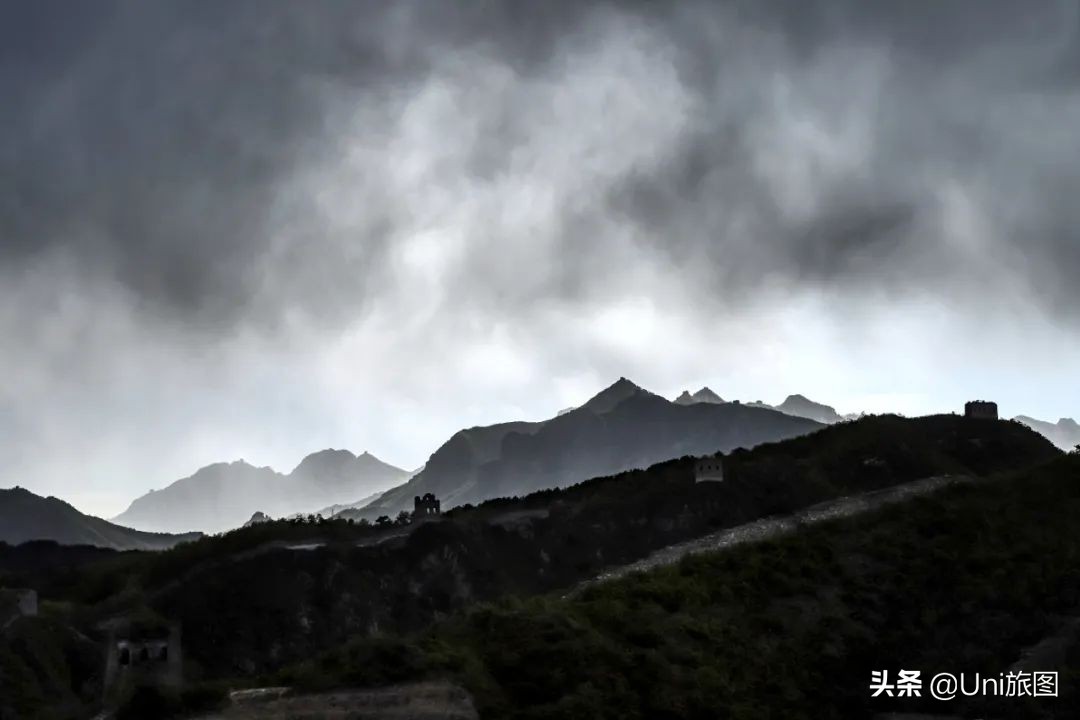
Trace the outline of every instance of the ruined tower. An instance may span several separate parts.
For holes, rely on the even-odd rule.
[[[414,501],[414,508],[413,519],[416,520],[438,516],[441,511],[440,502],[433,493],[427,493],[422,496],[415,496]]]
[[[977,400],[966,403],[965,408],[965,417],[972,418],[991,419],[995,420],[999,418],[997,404],[993,402]]]

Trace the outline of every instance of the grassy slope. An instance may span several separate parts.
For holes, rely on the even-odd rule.
[[[1080,511],[1080,457],[1071,456],[1037,469],[975,487],[962,487],[856,519],[828,523],[787,539],[691,559],[676,566],[600,586],[571,601],[538,598],[487,605],[457,615],[413,639],[381,638],[358,641],[307,666],[289,678],[314,685],[380,683],[428,675],[455,677],[475,693],[485,717],[706,718],[845,718],[904,708],[950,714],[962,707],[928,699],[913,703],[868,698],[871,669],[1000,673],[1020,657],[1021,651],[1054,630],[1061,616],[1080,612],[1080,537],[1074,522]],[[1077,674],[1063,677],[1063,690],[1072,699],[1028,701],[1004,700],[966,707],[967,712],[1012,717],[1073,717]]]

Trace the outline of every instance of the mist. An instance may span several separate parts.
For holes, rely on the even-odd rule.
[[[368,451],[401,467],[417,467],[453,430],[502,420],[543,418],[583,400],[621,375],[665,396],[707,384],[724,397],[775,402],[795,391],[849,411],[950,412],[975,396],[998,400],[1004,414],[1053,418],[1080,413],[1080,385],[1068,369],[1080,365],[1080,169],[1080,3],[910,2],[896,8],[848,0],[791,2],[313,3],[23,3],[0,10],[0,484],[60,495],[91,513],[113,515],[133,497],[216,461],[240,458],[288,472],[306,453],[329,446]]]

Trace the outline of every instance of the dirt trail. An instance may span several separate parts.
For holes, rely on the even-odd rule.
[[[966,476],[936,476],[866,493],[823,502],[788,515],[765,518],[716,532],[696,539],[665,547],[638,561],[606,570],[596,577],[579,584],[563,597],[570,597],[595,584],[623,577],[630,574],[676,563],[685,556],[724,549],[744,544],[763,541],[794,532],[803,527],[833,519],[854,516],[888,505],[926,495],[955,484],[975,482],[973,478]]]

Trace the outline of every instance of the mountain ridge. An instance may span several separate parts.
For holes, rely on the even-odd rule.
[[[780,405],[775,406],[775,409],[786,414],[809,418],[825,424],[834,424],[844,419],[834,408],[811,400],[800,394],[789,395]]]
[[[781,412],[788,415],[810,419],[825,424],[834,424],[845,419],[832,407],[809,399],[805,396],[800,394],[790,394],[780,405],[771,405],[761,401],[741,403],[746,406],[774,410]],[[693,394],[686,390],[676,397],[674,402],[681,405],[689,405],[699,403],[722,403],[726,402],[709,387],[705,386]]]
[[[444,508],[567,485],[685,455],[701,455],[788,438],[824,427],[820,423],[767,409],[752,408],[734,403],[712,402],[674,403],[621,377],[579,407],[541,422],[508,423],[459,431],[435,451],[423,469],[404,484],[385,492],[371,505],[349,512],[349,516],[373,519],[411,509],[413,497],[431,492],[442,500]]]
[[[1056,423],[1040,420],[1024,415],[1019,415],[1013,419],[1040,433],[1061,449],[1069,451],[1080,445],[1080,423],[1071,418],[1061,418]]]
[[[330,448],[307,455],[286,475],[267,467],[256,467],[242,460],[214,463],[201,468],[191,475],[136,498],[127,509],[111,520],[143,530],[174,531],[197,529],[207,532],[219,532],[241,527],[258,511],[273,517],[317,512],[329,506],[348,504],[395,486],[408,478],[408,472],[384,462],[366,451],[357,456],[349,451]]]
[[[0,490],[0,542],[15,545],[33,541],[48,540],[64,545],[89,545],[118,550],[166,550],[180,543],[198,539],[202,533],[169,534],[145,532],[115,524],[103,519],[82,513],[60,498],[39,496],[21,487]]]
[[[684,390],[673,402],[682,405],[686,405],[705,402],[710,403],[721,403],[725,402],[722,398],[708,387],[706,385],[692,394],[687,390]]]

